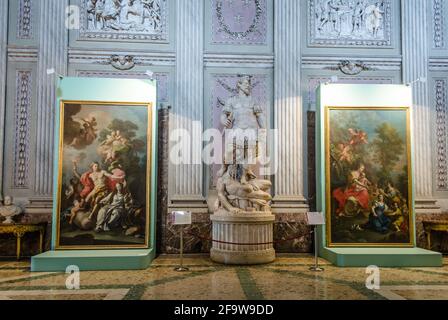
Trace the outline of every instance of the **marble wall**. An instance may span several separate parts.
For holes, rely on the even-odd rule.
[[[187,234],[188,252],[208,252],[210,232],[209,211],[216,196],[213,190],[213,167],[202,165],[174,165],[168,161],[170,144],[169,133],[178,128],[194,130],[194,121],[198,121],[206,128],[213,126],[216,118],[216,100],[227,97],[226,86],[231,85],[238,74],[249,74],[258,79],[257,99],[265,106],[271,127],[279,130],[278,155],[279,171],[273,179],[274,211],[277,217],[276,226],[277,250],[284,252],[310,252],[311,239],[303,216],[314,200],[313,171],[313,117],[316,86],[335,77],[342,83],[407,83],[423,77],[426,81],[413,83],[415,103],[415,178],[417,207],[420,220],[448,210],[448,115],[448,0],[367,0],[363,1],[295,0],[152,0],[144,8],[140,1],[114,9],[107,0],[108,14],[100,14],[95,0],[3,0],[0,4],[0,125],[0,196],[11,195],[26,208],[26,219],[39,219],[51,212],[53,127],[55,91],[55,75],[47,75],[46,69],[54,68],[59,75],[95,77],[146,78],[146,70],[152,70],[159,83],[160,125],[158,215],[158,251],[174,253],[178,245],[177,231],[167,221],[169,211],[186,209],[192,211],[194,224]],[[193,157],[201,157],[200,148],[193,148]]]

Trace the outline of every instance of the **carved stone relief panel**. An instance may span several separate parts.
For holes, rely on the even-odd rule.
[[[37,0],[8,0],[0,0],[3,1],[8,2],[8,44],[33,46],[38,44],[39,32],[40,9],[41,1]]]
[[[80,10],[80,23],[79,40],[113,41],[117,40],[163,42],[168,42],[168,0],[136,0],[132,1],[124,0],[80,0],[81,5]]]
[[[436,186],[438,191],[448,191],[448,153],[447,155],[448,142],[447,135],[448,117],[447,113],[448,109],[448,80],[445,78],[435,78],[434,96],[436,124],[435,128],[436,154]]]
[[[6,76],[7,80],[7,87],[5,100],[6,104],[3,127],[4,131],[4,155],[2,185],[3,183],[3,195],[12,195],[17,203],[22,204],[28,201],[28,198],[34,195],[34,189],[36,174],[36,156],[35,152],[37,135],[36,124],[37,117],[42,116],[35,112],[37,97],[36,82],[37,67],[33,61],[9,61],[7,65],[8,73]]]
[[[210,0],[212,16],[212,35],[211,44],[231,44],[236,45],[240,44],[247,45],[266,45],[268,34],[267,30],[268,26],[267,0]]]
[[[446,36],[448,26],[446,25],[447,21],[448,7],[448,2],[445,0],[432,0],[432,12],[431,10],[432,16],[432,48],[438,50],[443,49],[447,49]]]
[[[393,12],[392,0],[365,0],[361,1],[345,0],[308,0],[308,21],[309,27],[308,41],[310,46],[323,47],[370,47],[385,48],[392,46],[392,22]]]
[[[237,84],[241,77],[241,75],[235,74],[220,74],[216,73],[211,75],[212,80],[211,87],[211,93],[209,103],[209,118],[211,128],[216,128],[223,132],[224,128],[220,121],[222,110],[228,99],[238,94],[237,91]],[[265,114],[269,115],[269,76],[265,74],[243,74],[251,77],[252,90],[251,95],[257,104],[264,110]],[[221,166],[219,165],[210,165],[210,190],[216,187],[216,180],[215,178]]]
[[[20,0],[18,8],[17,29],[17,39],[32,39],[33,34],[32,21],[32,14],[34,13],[32,10],[32,0]]]
[[[32,70],[16,70],[16,90],[14,114],[14,167],[12,172],[13,176],[13,181],[12,186],[16,189],[25,189],[29,188],[29,172],[30,150],[30,138],[31,116],[32,90],[33,85],[32,80]]]
[[[76,76],[81,77],[88,77],[111,78],[121,78],[144,79],[148,79],[148,75],[145,74],[145,71],[139,72],[113,71],[101,70],[76,70]],[[170,100],[169,92],[170,80],[170,73],[166,72],[154,72],[153,76],[157,83],[157,99],[159,103],[168,103]]]

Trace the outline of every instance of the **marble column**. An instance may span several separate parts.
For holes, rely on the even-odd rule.
[[[183,208],[193,211],[208,212],[203,192],[203,168],[201,161],[202,144],[201,139],[202,130],[200,126],[203,120],[203,78],[204,67],[203,63],[204,37],[204,1],[190,0],[177,0],[176,4],[179,15],[176,24],[177,36],[176,88],[175,104],[171,116],[172,121],[171,129],[185,129],[193,139],[188,143],[187,148],[191,154],[186,163],[178,164],[171,164],[173,176],[171,180],[174,185],[171,188],[170,206],[178,209]]]
[[[427,13],[429,9],[429,2],[418,0],[407,0],[402,2],[402,36],[403,58],[403,83],[409,83],[421,78],[427,80],[413,83],[413,95],[414,103],[413,108],[414,130],[413,140],[414,142],[414,179],[416,199],[416,208],[417,212],[425,213],[438,212],[440,208],[437,206],[433,196],[433,185],[432,180],[433,176],[432,153],[431,148],[432,144],[431,113],[428,84],[429,62],[429,36],[427,27],[428,23]]]
[[[0,129],[0,181],[3,181],[3,161],[4,139],[4,128],[6,101],[6,83],[7,61],[7,48],[8,14],[8,1],[1,1],[0,4]],[[4,184],[0,183],[0,200],[4,199],[3,198],[3,185]]]
[[[275,45],[275,83],[275,103],[274,107],[275,121],[275,127],[278,131],[278,140],[277,157],[278,169],[275,179],[274,190],[275,194],[273,208],[274,212],[291,213],[306,212],[308,208],[304,194],[304,173],[303,169],[304,157],[303,142],[306,137],[303,128],[303,116],[300,82],[301,84],[301,7],[300,2],[295,0],[275,1],[275,27],[274,31]]]
[[[53,177],[53,159],[54,137],[54,121],[56,98],[56,75],[47,75],[47,69],[54,68],[57,74],[66,75],[68,59],[67,53],[68,39],[68,30],[65,25],[66,9],[69,3],[69,0],[40,0],[40,19],[38,64],[37,75],[37,108],[36,112],[37,116],[36,149],[36,179],[34,185],[34,192],[37,198],[31,200],[31,207],[43,199],[46,202],[51,200]]]

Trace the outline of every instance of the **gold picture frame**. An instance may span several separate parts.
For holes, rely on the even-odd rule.
[[[413,247],[415,243],[414,201],[412,169],[411,118],[411,111],[409,107],[387,107],[325,106],[324,111],[325,164],[325,173],[326,243],[327,247]],[[392,171],[384,171],[376,176],[370,176],[364,172],[369,165],[370,173],[382,171],[377,167],[388,162],[384,155],[376,156],[375,152],[388,138],[402,143],[398,151],[403,150],[392,157],[395,168],[400,168],[404,172]],[[336,114],[339,120],[347,116],[356,117],[357,112],[361,115],[359,123],[350,127],[344,127],[343,121],[337,121],[339,128],[332,130],[332,119]],[[388,194],[382,187],[387,187],[387,191],[395,189],[396,198],[392,198],[393,193]],[[340,139],[347,136],[356,137],[361,141]],[[381,158],[385,161],[377,163],[370,163],[371,159]],[[393,239],[386,241],[369,241],[365,239]],[[365,154],[356,155],[356,150],[367,150]],[[360,179],[365,180],[365,184],[371,185],[363,189],[364,183],[358,183]],[[406,127],[395,128],[393,124],[400,123]],[[397,181],[400,186],[406,184],[406,188],[393,186]],[[343,174],[334,173],[349,172],[346,179]],[[355,148],[356,143],[360,144],[359,149]],[[344,129],[349,133],[344,136]],[[391,203],[392,209],[387,205]],[[401,225],[400,218],[404,221]],[[375,233],[382,234],[378,237]],[[388,123],[387,117],[391,117]],[[355,165],[356,161],[359,168]],[[386,167],[390,168],[391,164]]]
[[[94,101],[72,100],[61,100],[59,104],[59,121],[58,125],[59,139],[57,143],[58,149],[57,170],[58,174],[56,178],[57,180],[57,196],[55,200],[56,220],[56,225],[55,250],[96,250],[119,249],[146,249],[150,247],[151,227],[151,205],[152,167],[152,157],[153,143],[152,139],[153,123],[153,104],[150,102],[141,103],[127,102]],[[142,162],[142,166],[144,163],[145,180],[144,205],[137,209],[137,207],[133,208],[126,206],[124,211],[129,218],[131,210],[133,210],[132,218],[138,217],[138,221],[135,228],[139,229],[139,237],[132,235],[133,240],[128,243],[121,241],[110,240],[112,244],[107,244],[107,240],[95,241],[93,233],[100,230],[77,230],[81,240],[83,235],[90,240],[86,242],[99,242],[96,244],[82,243],[82,239],[77,245],[75,240],[67,245],[67,241],[61,241],[63,237],[64,231],[61,224],[63,224],[62,217],[62,213],[68,209],[63,207],[63,196],[67,194],[65,189],[64,194],[64,164],[67,160],[63,157],[67,155],[65,152],[69,149],[73,149],[69,152],[74,153],[73,150],[79,145],[74,146],[76,137],[69,146],[67,141],[63,141],[67,137],[66,133],[67,125],[66,110],[68,106],[80,106],[81,110],[84,107],[94,109],[96,106],[96,111],[108,116],[112,119],[121,120],[117,118],[113,118],[113,113],[119,114],[123,112],[124,108],[137,108],[132,111],[141,114],[146,114],[146,116],[141,118],[139,123],[146,125],[144,132],[145,139],[144,144],[146,148],[145,153],[141,152],[138,154],[147,160]],[[132,194],[129,190],[130,186],[123,187],[127,183],[128,177],[126,175],[119,177],[124,180],[120,182],[115,181],[115,186],[120,184],[123,188],[127,188],[125,197],[132,198]],[[140,143],[141,148],[141,141],[137,141],[138,137],[131,141],[128,140],[129,146],[126,146],[127,150],[133,148],[132,144]],[[113,155],[109,155],[108,161],[113,161],[117,162],[115,157],[118,152]],[[127,137],[118,131],[113,134],[121,135],[122,141],[126,141]],[[92,124],[85,124],[90,120],[82,119],[84,128]],[[105,111],[115,107],[119,109],[114,112]],[[121,164],[114,163],[118,170],[121,170]],[[98,162],[98,160],[91,159],[87,159],[88,162]],[[98,124],[104,119],[94,119]],[[88,148],[97,147],[99,151],[99,146],[93,145]],[[123,232],[125,227],[122,223],[121,227]],[[140,108],[144,108],[145,112],[141,112]],[[75,142],[82,146],[82,142]],[[102,132],[103,138],[106,131]],[[144,207],[144,215],[141,213]],[[138,117],[134,115],[133,118],[137,119]],[[108,191],[110,195],[113,191]],[[132,200],[127,203],[132,204]],[[111,232],[111,230],[106,231],[101,232]],[[113,240],[113,235],[109,237]],[[134,149],[128,152],[134,152]],[[135,212],[140,209],[139,213]],[[117,215],[116,212],[111,214]],[[103,126],[103,130],[107,127]],[[114,139],[118,139],[117,135]],[[89,154],[85,157],[89,158]],[[64,227],[67,227],[66,222]],[[129,231],[130,226],[126,231]],[[97,110],[100,108],[104,110]],[[140,240],[134,240],[138,238]],[[67,178],[65,178],[66,183]]]

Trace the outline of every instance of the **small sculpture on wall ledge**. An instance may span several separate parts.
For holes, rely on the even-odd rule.
[[[340,71],[344,74],[349,75],[357,75],[361,73],[363,71],[371,71],[375,70],[374,68],[367,66],[364,62],[360,61],[341,60],[338,64],[338,65],[334,67],[329,67],[325,69],[327,69],[336,71]]]
[[[6,220],[2,223],[5,224],[13,224],[15,223],[13,219],[14,217],[19,215],[22,213],[22,209],[19,207],[13,204],[13,198],[9,196],[5,196],[3,206],[0,206],[0,216],[4,217]]]

